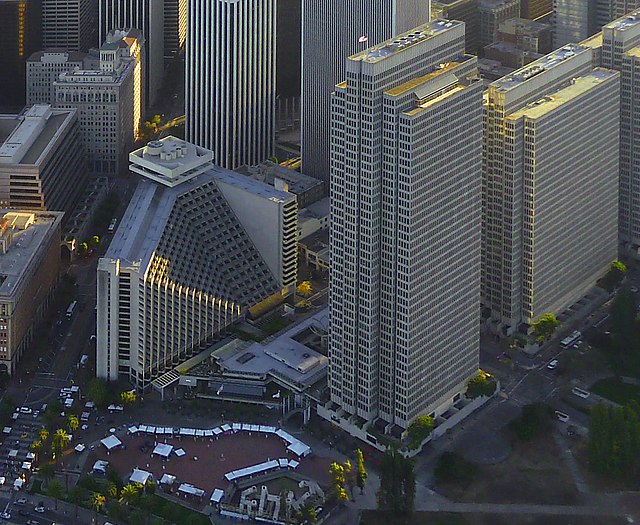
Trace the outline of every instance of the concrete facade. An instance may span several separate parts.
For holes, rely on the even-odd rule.
[[[477,59],[464,53],[464,23],[439,19],[348,58],[345,81],[336,86],[332,99],[330,282],[330,399],[340,410],[368,421],[379,418],[388,424],[406,428],[415,417],[451,405],[464,389],[468,379],[477,371],[479,346],[480,160],[482,146],[481,83],[477,78]],[[446,122],[447,135],[442,134],[442,122]]]
[[[123,30],[110,33],[99,51],[99,57],[95,68],[75,70],[61,74],[58,81],[54,82],[55,104],[59,108],[77,109],[82,138],[89,160],[89,168],[94,174],[116,176],[126,165],[126,156],[136,137],[141,124],[144,110],[143,69],[144,42],[138,30]]]
[[[430,0],[302,0],[302,38],[301,129],[302,172],[323,181],[328,188],[329,182],[330,155],[331,94],[336,84],[342,81],[345,75],[345,59],[365,47],[377,44],[430,20]],[[359,43],[360,36],[368,37],[366,43]]]
[[[612,231],[615,227],[618,135],[614,129],[619,121],[617,106],[618,75],[597,70],[593,72],[591,48],[575,45],[565,46],[523,68],[492,83],[485,97],[485,143],[483,166],[483,270],[482,293],[484,305],[491,309],[492,319],[499,323],[505,333],[515,333],[522,324],[529,325],[547,311],[557,314],[587,292],[606,271],[609,263],[616,258],[616,250],[612,243]],[[535,144],[531,136],[538,133]]]
[[[274,139],[276,82],[275,74],[276,38],[276,0],[239,0],[231,2],[223,0],[190,0],[186,52],[185,109],[186,122],[185,135],[188,141],[213,151],[214,163],[228,169],[235,169],[242,165],[253,165],[265,160],[272,155]]]
[[[87,182],[87,161],[82,142],[76,110],[52,108],[48,105],[35,105],[18,115],[0,115],[0,206],[19,209],[63,211],[70,214]]]
[[[53,105],[55,102],[54,82],[59,79],[60,74],[72,71],[76,68],[82,68],[84,59],[86,55],[82,52],[53,49],[33,53],[26,62],[26,105],[41,104],[48,104]]]
[[[37,327],[44,318],[53,294],[57,282],[60,262],[60,233],[62,213],[56,212],[38,212],[10,211],[4,210],[0,219],[0,370],[11,375],[15,372],[20,359],[32,341]]]

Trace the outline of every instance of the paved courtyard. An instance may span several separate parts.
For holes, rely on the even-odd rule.
[[[158,481],[164,473],[176,476],[178,482],[189,483],[206,491],[206,502],[215,488],[226,489],[229,483],[224,478],[225,473],[258,464],[273,459],[285,458],[299,460],[300,464],[294,471],[317,481],[321,486],[326,488],[329,482],[328,468],[331,461],[328,457],[321,457],[314,454],[305,458],[300,458],[287,450],[287,445],[279,436],[241,431],[236,433],[220,435],[217,439],[213,438],[173,437],[142,435],[118,435],[124,446],[109,453],[100,444],[91,454],[86,464],[86,468],[91,468],[97,459],[107,460],[123,477],[129,475],[135,467],[151,472]],[[166,443],[174,446],[174,450],[182,448],[186,454],[179,458],[172,452],[168,460],[151,454],[156,443]],[[141,452],[141,447],[153,444],[145,453]]]

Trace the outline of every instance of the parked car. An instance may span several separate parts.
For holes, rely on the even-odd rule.
[[[557,410],[556,409],[555,414],[558,420],[564,423],[568,422],[570,418],[571,417],[567,414],[563,412]]]
[[[32,409],[28,407],[21,407],[20,409],[20,413],[25,414],[30,414],[32,413]]]
[[[584,399],[586,399],[590,396],[590,392],[586,391],[577,387],[573,387],[572,392],[573,394]]]
[[[555,359],[548,363],[546,368],[549,370],[555,370],[557,367],[559,363],[558,360]]]
[[[43,502],[39,502],[37,506],[34,507],[34,511],[38,513],[44,513],[46,510]]]
[[[18,505],[22,506],[26,504],[27,503],[27,499],[24,497],[20,497],[22,498],[18,498],[15,502],[16,505]]]

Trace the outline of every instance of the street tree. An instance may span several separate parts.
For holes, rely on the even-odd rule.
[[[87,399],[93,402],[97,406],[101,407],[107,405],[109,400],[109,387],[106,381],[98,378],[92,378],[88,383],[86,389],[86,395]]]
[[[85,497],[85,489],[78,485],[77,485],[70,491],[69,495],[70,501],[74,504],[75,510],[75,518],[78,519],[78,506],[84,501]]]
[[[534,322],[532,326],[533,332],[537,342],[541,343],[550,338],[558,327],[558,319],[551,313],[545,313],[540,317],[538,321]]]
[[[134,391],[122,391],[120,395],[120,398],[123,404],[128,405],[133,403],[136,401],[137,397]]]
[[[64,489],[61,483],[57,480],[53,480],[49,484],[47,488],[47,495],[55,501],[55,510],[58,511],[58,500],[62,498],[64,494]]]
[[[312,286],[310,281],[303,281],[297,286],[296,290],[298,294],[303,296],[306,297],[311,295],[313,290]]]
[[[99,236],[95,235],[89,239],[88,243],[90,247],[90,248],[95,250],[99,245],[100,244],[100,240]]]
[[[49,432],[46,428],[42,427],[44,428],[40,428],[38,432],[39,433],[39,437],[41,442],[45,442],[48,438],[49,436]]]
[[[424,439],[426,439],[434,428],[435,424],[433,417],[426,415],[422,415],[413,420],[407,429],[407,433],[409,438],[409,448],[414,449],[418,448]]]
[[[364,458],[363,453],[361,449],[356,449],[355,453],[356,457],[357,471],[357,485],[360,489],[362,495],[364,490],[364,489],[368,475],[364,462]]]
[[[385,510],[390,511],[396,514],[407,515],[411,514],[414,509],[415,487],[416,483],[413,462],[403,456],[395,450],[388,450],[384,455],[381,462],[380,471],[380,488],[377,494],[378,506],[381,510]]]
[[[348,495],[345,488],[346,481],[345,474],[345,467],[337,462],[332,462],[330,466],[329,471],[332,481],[332,487],[336,494],[338,501],[341,502],[348,501],[349,499]]]

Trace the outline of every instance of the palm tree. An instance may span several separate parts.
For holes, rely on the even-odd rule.
[[[140,491],[140,486],[132,484],[127,484],[122,488],[120,496],[120,502],[126,505],[128,505],[139,495]]]
[[[37,455],[42,450],[43,446],[43,442],[39,440],[37,440],[31,444],[30,448],[33,453]]]
[[[65,447],[69,444],[69,440],[67,432],[63,429],[58,429],[54,435],[52,441],[52,446],[53,456],[56,462],[61,458]]]
[[[95,517],[94,519],[97,523],[97,516],[98,512],[106,502],[106,497],[98,492],[93,492],[91,498],[91,505],[95,511]]]
[[[44,442],[48,439],[49,435],[49,431],[46,428],[42,427],[39,431],[39,433],[40,441]]]
[[[68,422],[67,420],[68,427],[70,432],[74,432],[79,426],[79,421],[77,416],[71,413],[68,417]]]

